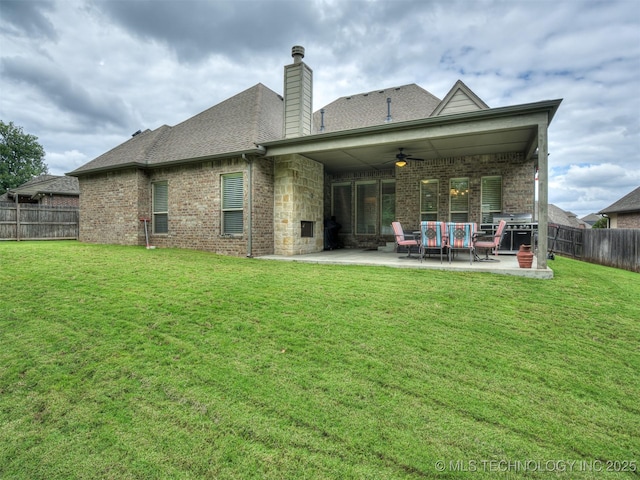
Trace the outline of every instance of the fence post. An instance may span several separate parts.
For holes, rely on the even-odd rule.
[[[16,242],[20,241],[20,209],[19,196],[20,195],[16,194]]]

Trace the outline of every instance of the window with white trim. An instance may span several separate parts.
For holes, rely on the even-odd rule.
[[[486,176],[481,178],[481,201],[482,223],[492,223],[493,214],[502,212],[502,176]]]
[[[221,179],[222,185],[222,213],[221,217],[222,225],[221,227],[223,235],[243,235],[244,180],[242,172],[230,174],[222,175]]]
[[[469,214],[469,178],[450,178],[450,200],[449,205],[450,217],[450,221],[455,222],[468,222]]]
[[[152,225],[152,230],[154,234],[164,234],[168,233],[168,181],[163,181],[161,182],[156,182],[152,183],[152,208],[153,212]]]
[[[435,179],[429,179],[427,180],[422,180],[420,186],[420,213],[422,221],[438,221],[439,193],[439,180]]]

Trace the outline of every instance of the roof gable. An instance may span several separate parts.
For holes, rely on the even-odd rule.
[[[453,114],[489,109],[488,105],[483,101],[470,89],[460,80],[458,80],[437,107],[432,111],[431,116],[436,116]]]
[[[439,103],[439,99],[424,89],[415,84],[407,85],[342,97],[324,107],[324,116],[321,111],[314,112],[314,133],[343,131],[388,123],[387,117],[390,112],[391,122],[399,122],[427,118]],[[386,100],[391,99],[390,105]],[[320,128],[324,125],[324,129]]]
[[[640,211],[640,187],[638,187],[608,207],[597,213],[605,214],[627,212]]]

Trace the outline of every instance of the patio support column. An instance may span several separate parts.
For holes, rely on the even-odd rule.
[[[547,269],[548,235],[548,122],[548,117],[538,124],[538,234],[537,269]]]

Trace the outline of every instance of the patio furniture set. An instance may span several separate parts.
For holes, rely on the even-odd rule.
[[[498,249],[505,229],[506,221],[501,220],[494,234],[488,235],[483,231],[478,230],[476,223],[462,222],[422,221],[420,225],[420,230],[410,234],[404,233],[400,222],[392,222],[397,247],[406,247],[408,251],[407,258],[411,258],[411,247],[418,248],[421,263],[428,251],[439,251],[441,264],[445,251],[450,264],[456,251],[469,251],[470,265],[475,261],[497,261],[497,259],[489,258],[489,251],[494,255],[498,255]],[[485,256],[480,258],[477,254],[478,250],[485,250]]]

